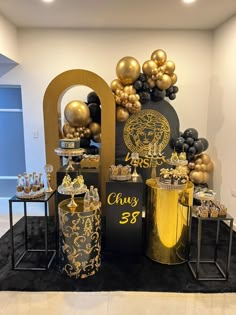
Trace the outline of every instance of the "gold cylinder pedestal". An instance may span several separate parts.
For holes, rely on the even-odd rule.
[[[61,271],[65,273],[70,277],[83,279],[95,274],[98,270],[101,264],[101,222],[100,209],[84,212],[83,211],[83,198],[74,198],[77,206],[72,208],[68,206],[70,199],[64,200],[58,204],[59,224],[59,266]]]
[[[192,205],[193,197],[193,185],[190,181],[184,189],[166,189],[159,186],[156,179],[148,179],[146,182],[147,188],[146,227],[147,231],[146,248],[146,255],[151,259],[160,263],[167,264],[177,264],[185,262],[187,257],[187,251],[189,227],[190,206]]]

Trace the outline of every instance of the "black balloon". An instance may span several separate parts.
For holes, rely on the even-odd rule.
[[[193,145],[196,150],[196,153],[199,154],[203,152],[204,150],[204,146],[201,141],[198,140],[194,142],[194,145]]]
[[[87,150],[87,154],[95,155],[99,153],[99,148],[96,146],[92,145],[88,147]]]
[[[190,146],[192,146],[194,143],[194,139],[191,137],[187,137],[189,138],[186,138],[185,142]]]
[[[133,85],[136,90],[141,90],[143,86],[143,84],[141,80],[136,80]]]
[[[147,82],[143,82],[143,90],[145,91],[149,91],[150,89],[149,84]]]
[[[80,146],[81,148],[85,148],[89,147],[90,143],[90,139],[85,138],[81,138],[80,141]]]
[[[139,94],[141,103],[145,103],[149,101],[150,101],[151,97],[150,93],[148,92],[140,92]]]
[[[96,104],[100,105],[100,100],[96,93],[94,91],[90,92],[87,96],[87,100],[88,104],[92,103],[96,103]]]
[[[178,151],[178,153],[183,151],[183,148],[185,140],[183,137],[178,137],[174,145],[174,147],[176,151],[177,153]]]
[[[165,90],[160,90],[156,87],[154,88],[153,89],[151,93],[151,99],[154,101],[158,101],[164,98],[166,93],[165,94]]]
[[[202,138],[197,139],[202,143],[204,148],[203,151],[207,150],[209,145],[208,141],[206,140],[208,139]]]
[[[142,81],[143,82],[147,81],[147,78],[145,74],[144,73],[140,73],[139,78],[138,76],[138,80]]]
[[[169,96],[170,101],[171,100],[174,100],[176,98],[176,94],[175,93],[171,93]]]
[[[188,152],[189,146],[187,143],[184,143],[183,146],[183,150],[184,152]]]
[[[191,146],[190,148],[189,146],[188,153],[190,156],[194,156],[197,152],[196,148],[193,146]]]
[[[195,140],[199,139],[198,138],[198,131],[196,129],[192,128],[189,128],[185,130],[183,136],[186,138],[190,137],[194,139]]]
[[[90,113],[90,117],[92,118],[93,122],[96,122],[100,124],[101,122],[101,109],[99,105],[95,103],[92,103],[88,105],[88,106]]]
[[[180,90],[179,89],[177,86],[173,86],[173,92],[176,93]]]

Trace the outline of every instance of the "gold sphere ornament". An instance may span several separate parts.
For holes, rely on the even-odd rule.
[[[172,86],[173,85],[177,82],[177,75],[175,73],[171,75]]]
[[[156,63],[152,60],[147,60],[147,62],[146,60],[142,66],[142,69],[143,73],[150,77],[150,76],[154,75],[155,69],[157,69],[157,67]]]
[[[166,62],[167,56],[165,51],[161,49],[157,49],[159,50],[156,50],[152,53],[151,58],[156,64],[157,66],[161,66],[162,65]]]
[[[71,126],[76,127],[86,125],[90,117],[90,112],[88,107],[84,102],[76,100],[69,102],[66,106],[64,110],[64,116]]]
[[[175,63],[173,61],[169,60],[168,61],[167,60],[165,64],[165,68],[164,72],[170,75],[174,75],[173,74],[175,70]]]
[[[125,122],[129,117],[129,113],[127,109],[123,107],[119,106],[117,106],[116,111],[116,118],[118,122]]]
[[[91,122],[89,125],[89,128],[93,136],[98,134],[101,133],[101,128],[100,124],[99,124],[95,122]]]
[[[139,77],[141,68],[139,63],[135,58],[128,56],[121,58],[120,60],[117,64],[116,69],[116,73],[118,78],[122,84],[126,85],[131,84]]]
[[[172,84],[172,82],[170,76],[166,74],[163,74],[162,78],[161,80],[157,80],[156,84],[159,89],[164,90],[169,88]]]
[[[121,80],[115,79],[111,82],[111,85],[110,85],[113,92],[114,92],[118,89],[122,90],[123,88],[123,86],[121,82],[119,81]]]

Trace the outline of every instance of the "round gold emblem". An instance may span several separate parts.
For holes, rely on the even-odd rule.
[[[131,152],[138,152],[140,157],[144,157],[148,154],[149,146],[150,144],[154,145],[155,142],[159,151],[161,154],[169,142],[170,138],[170,127],[168,122],[166,118],[161,114],[157,111],[149,109],[145,109],[147,110],[142,110],[135,114],[131,115],[129,119],[126,121],[123,134],[124,140],[127,147]]]

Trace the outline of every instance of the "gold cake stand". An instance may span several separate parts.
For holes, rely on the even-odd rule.
[[[74,169],[73,164],[72,157],[77,157],[82,156],[85,151],[85,150],[81,148],[77,149],[68,149],[56,148],[55,151],[59,157],[60,156],[63,157],[67,157],[68,159],[68,163],[66,169],[68,171],[73,171]]]

